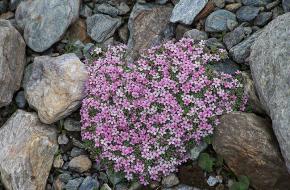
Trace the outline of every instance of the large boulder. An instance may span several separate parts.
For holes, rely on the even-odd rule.
[[[46,181],[48,177],[52,164],[54,156],[58,150],[57,139],[57,132],[50,126],[41,123],[36,114],[18,110],[11,117],[0,129],[0,168],[1,180],[7,190],[44,190],[46,185]]]
[[[42,52],[46,50],[50,47],[56,42],[59,41],[66,31],[70,24],[74,22],[78,18],[79,14],[80,0],[32,0],[34,1],[28,0],[30,1],[22,1],[17,8],[15,16],[17,24],[24,32],[24,38],[28,46],[33,50],[37,52]]]
[[[8,105],[11,101],[13,97],[14,92],[20,88],[21,80],[22,80],[23,72],[25,65],[25,43],[19,32],[11,25],[9,21],[5,20],[0,20],[0,107]]]
[[[41,56],[35,58],[33,63],[26,68],[23,84],[26,99],[31,107],[37,110],[40,120],[46,124],[50,124],[69,115],[74,111],[79,108],[81,100],[83,99],[85,95],[84,91],[87,74],[85,66],[75,54],[65,54],[58,57]]]
[[[220,125],[216,129],[215,134],[214,132],[213,146],[216,152],[223,157],[228,166],[231,168],[236,175],[245,175],[249,177],[252,185],[256,190],[275,189],[274,187],[280,178],[288,175],[281,153],[280,153],[278,144],[271,129],[271,121],[260,117],[250,113],[245,113],[235,112],[222,116]]]
[[[128,26],[130,31],[130,35],[128,43],[128,53],[130,57],[135,58],[137,57],[140,50],[148,48],[153,45],[159,44],[161,40],[169,36],[170,36],[170,28],[169,21],[173,7],[169,5],[165,5],[145,4],[136,3],[132,11],[129,19]]]
[[[278,17],[266,26],[263,32],[257,39],[252,47],[250,58],[250,65],[253,78],[261,102],[272,119],[273,128],[277,138],[288,169],[290,172],[290,71],[290,63],[289,65],[290,55],[290,13],[288,13]]]

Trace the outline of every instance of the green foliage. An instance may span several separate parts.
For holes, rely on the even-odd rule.
[[[233,184],[230,188],[230,190],[248,190],[250,183],[249,178],[246,176],[239,176],[238,179],[238,181]]]
[[[201,167],[204,171],[208,172],[212,172],[213,170],[213,169],[215,158],[211,157],[208,153],[201,153],[199,157],[198,162],[199,167]]]

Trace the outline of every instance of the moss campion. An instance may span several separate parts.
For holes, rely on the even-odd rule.
[[[179,165],[188,160],[188,149],[197,144],[205,137],[212,134],[214,127],[219,123],[218,116],[232,111],[245,109],[246,98],[243,94],[243,86],[241,82],[241,73],[237,72],[234,76],[228,74],[215,72],[211,67],[226,56],[226,52],[220,49],[213,53],[202,42],[196,43],[190,39],[185,38],[175,43],[171,41],[147,50],[135,63],[127,63],[124,59],[126,51],[126,46],[122,45],[108,48],[107,52],[95,51],[101,56],[88,65],[89,78],[86,84],[87,97],[83,100],[81,112],[82,120],[82,138],[90,145],[97,160],[110,166],[117,172],[122,172],[128,180],[137,180],[145,185],[152,181],[159,180],[163,176],[175,171]]]

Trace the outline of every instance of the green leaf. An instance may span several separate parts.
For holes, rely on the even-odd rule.
[[[247,186],[251,185],[250,184],[250,181],[248,177],[243,175],[238,177],[239,182],[240,182],[246,185]]]
[[[250,182],[247,176],[239,176],[238,178],[238,182],[235,182],[230,188],[230,190],[248,190],[250,183]]]
[[[208,153],[203,153],[201,154],[200,154],[198,162],[199,167],[201,167],[204,171],[208,172],[212,172],[213,170],[214,163],[215,159],[211,157]]]

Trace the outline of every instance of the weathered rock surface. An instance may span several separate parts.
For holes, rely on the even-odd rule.
[[[99,43],[103,42],[111,37],[112,37],[116,30],[122,23],[122,22],[121,18],[114,18],[108,15],[100,14],[96,14],[92,16],[87,18],[86,22],[87,24],[87,32],[92,39]]]
[[[18,110],[12,116],[0,130],[0,168],[1,180],[7,190],[44,190],[45,188],[47,178],[53,162],[53,158],[58,149],[56,137],[57,137],[56,131],[51,127],[40,123],[37,114]]]
[[[41,121],[48,124],[52,123],[67,116],[74,111],[80,106],[80,102],[84,97],[84,84],[87,78],[87,73],[84,65],[75,54],[65,54],[58,57],[41,56],[35,58],[33,63],[26,68],[23,85],[25,93],[25,96],[30,106],[37,111]]]
[[[74,171],[76,171],[80,173],[84,172],[88,170],[92,167],[92,163],[90,159],[85,155],[79,155],[81,156],[74,157],[69,163],[69,168]]]
[[[33,50],[37,52],[42,52],[46,50],[50,47],[56,42],[59,41],[70,25],[72,23],[78,18],[79,14],[80,0],[61,0],[63,1],[55,0],[34,0],[32,1],[22,1],[17,8],[15,17],[17,24],[24,32],[24,38],[28,46]]]
[[[274,0],[242,0],[242,3],[245,5],[259,6],[263,6],[267,5],[267,4],[272,2]]]
[[[229,29],[228,25],[229,25],[230,22],[236,22],[236,16],[232,12],[225,10],[217,10],[209,15],[206,20],[205,25],[205,30],[208,32],[219,32],[228,31]]]
[[[289,39],[290,33],[290,13],[288,13],[278,17],[266,26],[263,33],[258,38],[252,47],[250,59],[250,66],[255,85],[262,104],[266,109],[272,120],[274,131],[280,145],[281,150],[289,170],[290,172],[290,98],[290,87],[289,76],[290,66],[289,61],[290,43]]]
[[[79,19],[71,25],[66,33],[66,39],[68,39],[70,41],[75,41],[80,40],[81,42],[88,43],[92,41],[88,35],[87,32],[87,28],[86,23],[84,19]]]
[[[206,5],[208,2],[208,0],[180,0],[178,4],[176,5],[175,6],[172,12],[172,17],[171,15],[170,21],[174,23],[179,22],[188,25],[192,24],[195,18]]]
[[[255,115],[256,114],[235,112],[222,116],[220,125],[216,129],[215,134],[214,132],[213,146],[216,152],[222,156],[229,167],[233,170],[236,175],[245,175],[250,178],[252,186],[259,190],[270,189],[274,189],[274,187],[279,178],[287,174],[288,176],[286,168],[279,150],[278,144],[275,140],[271,130],[271,122]]]
[[[20,87],[21,82],[25,65],[25,43],[19,32],[11,25],[9,21],[5,20],[0,20],[0,108],[9,104],[12,100],[14,92],[18,90]]]
[[[285,12],[290,12],[290,0],[282,0],[282,5]]]
[[[141,4],[137,3],[134,7],[132,11],[129,19],[128,26],[130,31],[130,35],[128,43],[128,51],[129,57],[136,58],[140,50],[148,48],[153,45],[159,43],[162,39],[166,38],[166,33],[168,29],[170,30],[169,21],[172,10],[172,7],[168,5],[163,5],[145,4]]]
[[[263,30],[261,30],[254,33],[249,37],[240,43],[230,49],[229,54],[232,58],[232,59],[238,63],[244,63],[248,58],[250,56],[251,48],[256,39],[258,38],[262,31]]]

